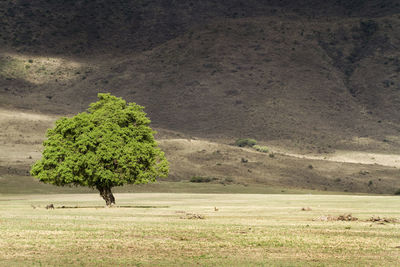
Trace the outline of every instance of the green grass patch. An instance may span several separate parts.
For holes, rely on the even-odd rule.
[[[252,147],[256,145],[257,143],[257,141],[253,139],[249,138],[244,138],[236,140],[234,144],[237,146],[242,147]]]
[[[265,146],[255,145],[253,147],[256,151],[264,153],[268,153],[269,151],[268,147]]]

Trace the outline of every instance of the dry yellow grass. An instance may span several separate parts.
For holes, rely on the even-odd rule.
[[[102,205],[101,198],[94,194],[78,195],[36,195],[0,196],[0,265],[5,266],[189,266],[197,265],[206,266],[375,266],[397,266],[400,258],[400,224],[378,224],[365,221],[372,216],[400,218],[399,197],[302,195],[188,194],[117,194],[117,204],[132,208],[86,208]],[[317,217],[327,215],[338,215],[350,212],[360,220],[349,222],[337,221],[312,221]],[[185,214],[201,214],[205,219],[190,219]],[[87,207],[70,209],[57,209],[61,205]],[[47,211],[44,207],[52,202],[57,208]],[[311,211],[302,211],[301,207],[311,207]]]

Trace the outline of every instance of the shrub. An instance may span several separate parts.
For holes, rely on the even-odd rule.
[[[244,139],[240,139],[236,140],[235,145],[240,147],[244,147],[248,146],[249,147],[254,147],[252,146],[256,145],[257,141],[253,139],[247,138],[242,138]]]
[[[222,179],[218,182],[221,184],[225,186],[225,185],[234,183],[234,179],[229,177]]]
[[[378,23],[373,20],[370,20],[366,21],[360,21],[360,28],[362,32],[367,36],[365,37],[371,37],[378,29]]]
[[[190,180],[190,182],[195,183],[208,183],[216,179],[214,178],[208,177],[196,176],[192,176]]]
[[[396,195],[400,195],[400,188],[396,190],[394,194]]]
[[[258,151],[264,153],[268,153],[269,149],[268,151],[268,147],[264,146],[254,145],[253,148]]]
[[[227,177],[229,178],[225,178],[225,182],[229,183],[233,183],[234,181],[234,179],[232,178]]]

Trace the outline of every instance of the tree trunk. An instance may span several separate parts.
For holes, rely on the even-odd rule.
[[[115,204],[115,199],[113,195],[110,187],[105,187],[97,186],[98,191],[99,189],[100,195],[105,201],[107,206],[109,206],[109,207]]]

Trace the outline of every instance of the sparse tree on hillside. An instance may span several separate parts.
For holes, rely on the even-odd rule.
[[[91,104],[87,112],[80,113],[71,118],[62,118],[56,121],[55,127],[47,132],[47,139],[44,143],[43,157],[32,166],[31,174],[43,182],[60,186],[68,185],[85,186],[98,189],[103,198],[108,206],[116,203],[111,189],[116,186],[121,186],[125,184],[138,184],[152,182],[158,177],[164,177],[168,175],[169,167],[163,152],[158,148],[153,136],[154,132],[149,126],[150,122],[143,111],[143,107],[133,103],[128,104],[123,99],[107,94],[98,94],[99,101]]]

